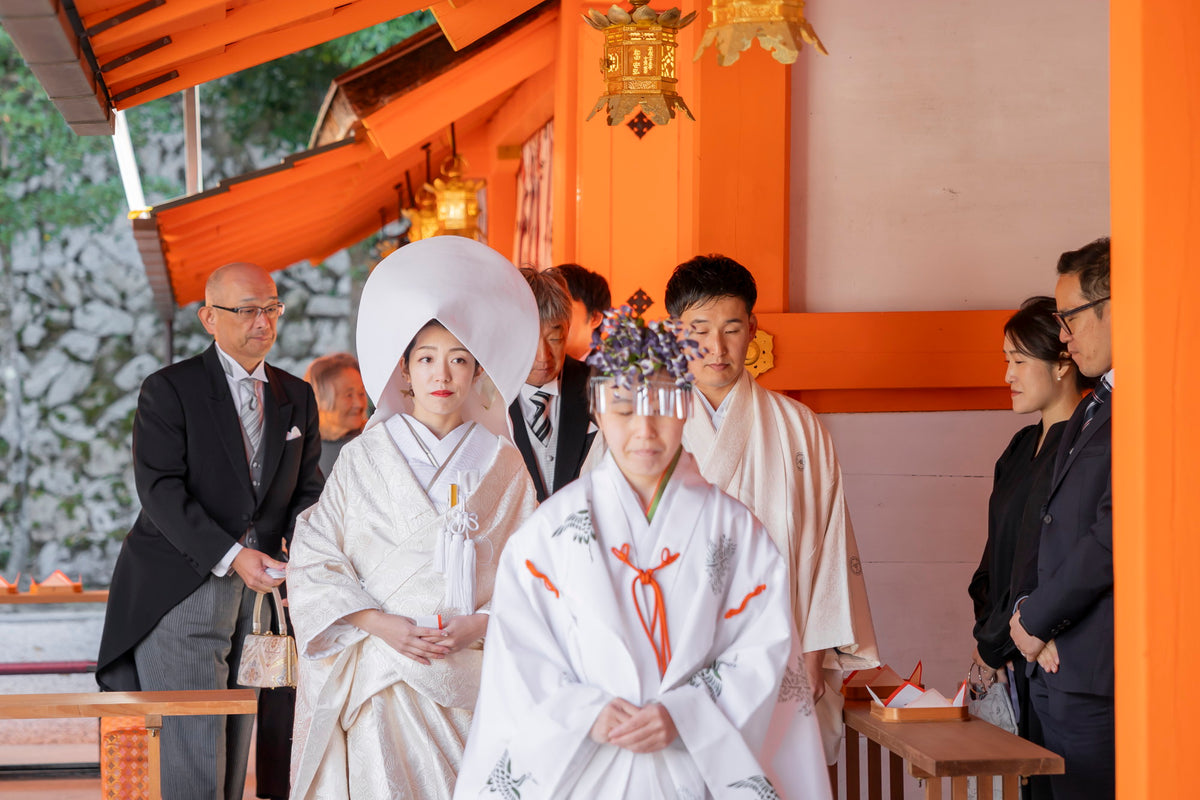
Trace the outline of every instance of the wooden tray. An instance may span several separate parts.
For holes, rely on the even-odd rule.
[[[854,700],[873,701],[872,697],[865,685],[842,686],[842,694],[849,700]],[[893,694],[899,687],[899,685],[881,685],[879,686],[871,686],[871,690],[875,692],[878,697],[885,700]]]
[[[888,708],[872,703],[871,708],[871,715],[875,718],[885,722],[920,722],[943,721],[965,721],[969,719],[969,714],[966,706],[958,706],[934,708]]]

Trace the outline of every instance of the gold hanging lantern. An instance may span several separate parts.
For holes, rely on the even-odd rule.
[[[828,53],[804,14],[805,3],[801,0],[713,0],[709,8],[713,19],[706,30],[696,55],[697,60],[707,46],[716,44],[718,65],[727,66],[737,61],[741,52],[749,48],[755,38],[781,63],[792,65],[806,41],[824,55]]]
[[[414,207],[405,209],[403,213],[410,223],[407,237],[410,242],[430,238],[442,232],[438,217],[436,196],[426,187],[422,187],[415,199]]]
[[[436,199],[429,186],[431,174],[430,157],[430,145],[426,144],[421,148],[425,150],[426,164],[426,181],[418,192],[414,192],[409,171],[405,170],[405,182],[411,206],[402,210],[402,214],[409,222],[409,228],[406,234],[407,242],[412,242],[438,235],[439,231],[436,209]]]
[[[480,240],[478,192],[487,184],[484,179],[466,179],[462,177],[468,163],[462,156],[454,154],[442,166],[442,176],[433,182],[432,189],[435,196],[435,212],[440,234],[457,235]]]
[[[605,35],[605,47],[601,65],[607,91],[598,101],[586,119],[590,120],[601,108],[607,107],[608,125],[617,125],[640,105],[644,113],[656,124],[665,124],[675,117],[676,107],[694,121],[694,117],[677,91],[676,60],[677,32],[692,22],[696,15],[694,11],[682,17],[677,7],[658,13],[647,5],[648,0],[632,0],[633,12],[627,12],[614,4],[605,15],[590,8],[583,18],[594,28]]]

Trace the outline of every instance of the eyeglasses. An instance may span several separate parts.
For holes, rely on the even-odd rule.
[[[1073,335],[1068,320],[1081,312],[1098,305],[1109,300],[1111,296],[1106,296],[1101,298],[1074,308],[1059,312],[1053,312],[1052,316],[1056,319],[1062,329],[1069,335]]]
[[[250,305],[237,307],[226,307],[210,303],[210,307],[215,308],[236,314],[242,322],[250,323],[256,321],[260,313],[272,322],[282,316],[285,309],[285,303],[274,303],[263,307]]]

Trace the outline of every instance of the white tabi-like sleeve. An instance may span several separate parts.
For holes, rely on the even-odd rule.
[[[659,699],[671,716],[679,735],[714,797],[743,796],[746,788],[761,788],[768,778],[759,760],[789,654],[793,627],[786,567],[763,528],[751,536],[739,536],[738,563],[730,579],[725,601],[730,605],[717,624],[712,660],[686,681],[664,692]]]
[[[521,800],[563,797],[599,746],[590,739],[590,730],[596,718],[612,697],[602,689],[579,682],[556,628],[572,623],[557,593],[548,555],[541,559],[524,545],[547,533],[538,526],[523,530],[510,541],[501,557],[483,662],[480,698],[454,798],[473,798],[494,790],[502,797],[512,796],[507,789],[518,788]],[[532,564],[545,578],[535,577],[528,564]]]
[[[379,602],[363,589],[358,574],[343,549],[346,532],[343,523],[347,500],[346,484],[353,472],[349,467],[358,453],[348,449],[343,451],[318,502],[298,516],[289,556],[287,579],[289,609],[296,635],[299,655],[304,658],[319,659],[335,654],[365,638],[367,633],[345,621],[345,617],[358,611],[379,608]]]

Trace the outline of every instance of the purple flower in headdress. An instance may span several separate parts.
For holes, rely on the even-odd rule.
[[[614,378],[618,386],[628,388],[664,370],[680,388],[691,387],[691,379],[688,373],[688,359],[700,356],[698,342],[683,337],[684,326],[676,320],[665,320],[648,323],[634,314],[628,305],[605,312],[604,319],[592,338],[593,353],[586,360],[601,376]]]

